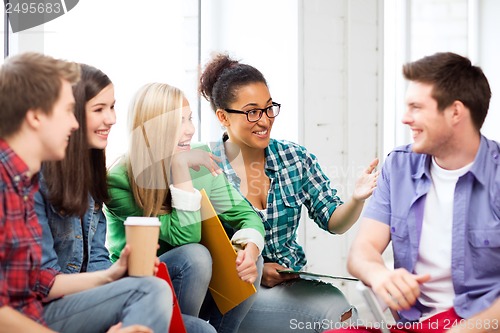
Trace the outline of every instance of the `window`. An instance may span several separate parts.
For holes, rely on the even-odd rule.
[[[2,36],[3,34],[2,42],[0,46],[1,53],[3,56],[1,61],[0,64],[3,63],[3,59],[7,56],[7,51],[6,47],[8,44],[9,35],[10,29],[6,16],[5,9],[3,15],[1,15],[0,22],[2,29]]]
[[[110,134],[107,151],[108,165],[116,160],[127,148],[127,117],[129,101],[140,86],[148,82],[158,81],[175,85],[185,92],[191,105],[199,141],[211,141],[220,138],[222,130],[207,102],[198,96],[197,89],[199,68],[207,62],[213,52],[227,52],[232,56],[261,70],[268,81],[273,98],[282,104],[282,112],[273,129],[273,137],[298,141],[298,110],[299,106],[298,89],[299,66],[298,55],[298,1],[280,0],[270,2],[263,0],[237,2],[226,0],[173,0],[167,1],[145,0],[133,3],[120,0],[82,0],[64,15],[37,27],[14,34],[12,41],[13,53],[29,50],[42,52],[52,56],[89,64],[99,68],[111,78],[115,86],[117,122]],[[239,24],[243,22],[254,22],[257,16],[259,22],[267,22],[263,17],[280,17],[279,24]]]
[[[185,92],[193,110],[194,121],[197,125],[197,97],[196,88],[197,64],[198,12],[197,1],[174,0],[166,1],[144,0],[132,3],[119,0],[85,0],[78,3],[76,7],[64,15],[45,24],[43,28],[43,52],[48,55],[89,64],[99,68],[109,76],[115,86],[117,121],[110,134],[107,152],[109,165],[127,150],[127,118],[129,102],[139,87],[148,82],[163,82],[176,86]]]
[[[498,94],[500,83],[497,78],[498,58],[500,54],[500,46],[495,41],[495,32],[499,29],[500,23],[495,15],[500,9],[500,2],[492,0],[385,0],[385,5],[384,68],[384,157],[393,147],[411,142],[408,128],[402,125],[400,121],[404,111],[404,96],[406,84],[402,77],[401,70],[402,64],[408,61],[413,61],[436,52],[453,52],[469,57],[474,64],[482,68],[489,81],[492,92],[492,97],[489,112],[481,132],[491,139],[500,141],[500,134],[496,129],[500,116],[496,111],[498,107]]]

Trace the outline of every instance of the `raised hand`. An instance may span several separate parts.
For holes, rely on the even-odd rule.
[[[176,153],[173,157],[173,166],[186,166],[193,169],[198,171],[202,165],[207,168],[212,174],[212,175],[216,176],[222,173],[222,171],[216,162],[220,162],[220,159],[216,156],[206,151],[195,149],[187,151]]]
[[[352,197],[355,200],[361,201],[367,199],[373,192],[376,187],[377,180],[380,172],[375,170],[379,162],[379,161],[376,157],[370,164],[363,172],[357,180],[355,186]]]

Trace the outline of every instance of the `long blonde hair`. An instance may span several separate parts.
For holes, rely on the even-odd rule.
[[[130,147],[127,160],[128,177],[136,203],[143,211],[144,216],[154,216],[171,212],[171,198],[169,189],[171,158],[178,143],[181,129],[183,100],[185,99],[183,92],[177,88],[163,83],[151,83],[143,86],[136,94],[130,105],[129,113]]]

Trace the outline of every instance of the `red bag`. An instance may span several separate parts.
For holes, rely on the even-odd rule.
[[[156,275],[157,277],[162,279],[166,281],[170,286],[172,290],[173,296],[173,311],[169,331],[169,333],[187,333],[185,326],[183,322],[182,316],[175,293],[172,283],[171,279],[168,272],[167,267],[164,263],[160,263],[158,267],[158,271]]]

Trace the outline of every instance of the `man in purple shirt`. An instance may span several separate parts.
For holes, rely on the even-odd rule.
[[[405,331],[431,332],[468,330],[472,332],[499,331],[500,325],[500,145],[481,135],[480,129],[487,114],[491,93],[487,79],[480,68],[472,65],[469,59],[452,53],[438,53],[403,66],[403,75],[409,82],[406,95],[406,111],[401,122],[410,127],[414,144],[397,148],[389,154],[384,164],[373,196],[365,210],[359,232],[352,245],[348,261],[348,271],[366,284],[392,309],[398,311],[402,322],[415,324],[404,325]],[[391,241],[394,254],[394,270],[387,269],[381,255]],[[402,325],[391,327],[393,331],[401,331]]]

